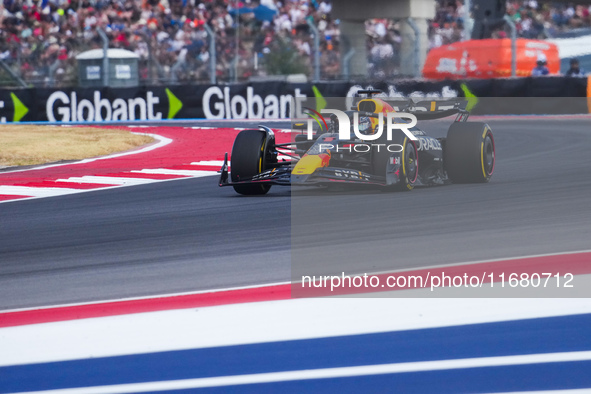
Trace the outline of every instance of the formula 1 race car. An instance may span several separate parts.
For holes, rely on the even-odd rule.
[[[478,122],[467,122],[469,114],[466,110],[467,101],[460,99],[415,102],[411,99],[406,100],[375,97],[377,90],[364,90],[356,94],[357,101],[350,111],[342,111],[348,118],[351,129],[349,133],[340,133],[341,118],[333,114],[328,122],[318,122],[320,129],[313,132],[297,134],[291,143],[276,144],[273,131],[266,126],[240,131],[233,144],[229,174],[227,152],[221,171],[219,186],[233,186],[236,192],[243,195],[265,195],[272,185],[326,185],[347,183],[373,185],[395,190],[411,190],[418,185],[439,185],[449,183],[487,183],[493,174],[495,163],[495,146],[491,129],[487,124]],[[412,114],[416,120],[429,120],[456,115],[455,122],[449,127],[446,138],[433,138],[414,125],[409,125],[405,133],[404,127],[390,129],[390,133],[384,132],[387,114],[395,124],[409,123],[404,115]],[[299,123],[294,126],[305,130],[306,123]],[[292,159],[278,160],[278,154]]]

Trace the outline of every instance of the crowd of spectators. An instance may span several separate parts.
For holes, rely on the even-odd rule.
[[[0,18],[0,59],[11,66],[24,80],[40,84],[58,84],[75,83],[77,76],[75,56],[83,51],[104,47],[97,29],[102,29],[109,38],[109,47],[127,49],[140,56],[140,79],[155,81],[209,81],[209,37],[206,27],[210,28],[215,37],[216,53],[216,74],[219,80],[242,80],[251,76],[264,75],[268,67],[280,73],[285,66],[289,71],[310,74],[313,54],[309,19],[318,28],[321,38],[321,65],[326,74],[337,73],[339,66],[338,43],[338,23],[331,18],[331,0],[287,0],[283,2],[270,0],[3,0]],[[288,49],[295,54],[293,62],[271,56],[273,51]]]
[[[591,27],[591,5],[576,5],[571,3],[536,0],[507,0],[506,5],[507,14],[511,17],[516,26],[518,36],[530,39],[544,39],[554,37],[566,31],[586,27]],[[430,41],[431,47],[436,47],[465,39],[465,12],[463,1],[459,0],[452,1],[444,0],[438,0],[436,6],[436,16],[430,27]],[[495,29],[493,38],[508,38],[508,26]]]
[[[241,80],[270,73],[303,73],[311,76],[314,55],[312,31],[309,24],[313,22],[320,34],[320,60],[323,78],[340,75],[339,21],[333,18],[331,0],[3,0],[0,16],[0,58],[26,81],[42,85],[76,84],[77,76],[75,56],[83,51],[104,46],[97,30],[102,29],[108,37],[110,47],[131,50],[140,57],[140,78],[145,81],[158,82],[208,81],[210,74],[209,61],[210,57],[208,27],[214,32],[216,47],[216,77],[224,81]],[[568,29],[591,26],[590,11],[591,7],[538,0],[508,0],[507,12],[515,22],[520,36],[528,38],[546,38]],[[375,19],[366,22],[368,58],[371,76],[382,77],[396,76],[402,38],[400,22],[386,19]],[[464,39],[465,10],[462,0],[436,0],[436,15],[429,28],[429,46],[435,47]],[[507,32],[502,29],[495,32],[495,37],[505,37]]]

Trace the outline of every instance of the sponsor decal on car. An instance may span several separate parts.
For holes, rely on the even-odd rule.
[[[442,150],[441,144],[437,139],[426,137],[418,137],[418,141],[419,143],[418,150],[420,151],[435,150]]]

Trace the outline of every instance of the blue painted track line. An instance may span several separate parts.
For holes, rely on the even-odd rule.
[[[0,368],[0,392],[12,392],[109,385],[221,376],[227,376],[286,371],[423,361],[581,351],[591,350],[591,314],[578,315],[404,331],[232,346],[142,354],[6,367]],[[569,362],[538,366],[531,370],[521,366],[480,368],[471,372],[483,371],[494,376],[495,371],[524,370],[536,376],[544,376],[538,373],[539,368],[554,368],[552,374],[570,374],[571,369],[562,367]],[[573,371],[588,370],[587,376],[591,379],[591,370],[589,362],[580,361],[572,364]],[[334,380],[338,384],[346,378],[318,380],[324,385]],[[579,384],[587,384],[590,380],[581,380]],[[403,375],[416,376],[412,374],[396,374],[397,378]],[[518,380],[518,375],[509,375]],[[378,379],[393,379],[383,376]],[[432,372],[437,376],[442,372]]]

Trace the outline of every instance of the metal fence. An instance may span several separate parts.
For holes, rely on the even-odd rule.
[[[402,62],[415,60],[401,57],[401,47],[405,40],[414,41],[415,37],[401,33],[400,24],[406,21],[367,22],[367,50],[363,53],[352,51],[342,54],[340,48],[340,34],[338,29],[327,29],[318,21],[309,18],[306,25],[299,25],[290,31],[277,31],[273,26],[264,25],[252,20],[244,20],[232,29],[221,30],[207,25],[194,26],[187,24],[178,30],[174,36],[163,31],[156,31],[145,28],[128,31],[108,31],[109,47],[128,49],[139,55],[139,79],[141,84],[150,85],[228,82],[240,82],[296,74],[305,76],[308,81],[346,79],[354,78],[391,79],[416,75],[402,72]],[[6,40],[0,41],[0,85],[7,86],[64,87],[78,85],[78,76],[76,56],[84,51],[103,47],[98,30],[94,28],[79,33],[75,36],[25,37],[19,42]],[[368,67],[366,75],[352,75],[348,67],[352,57],[367,56]]]

